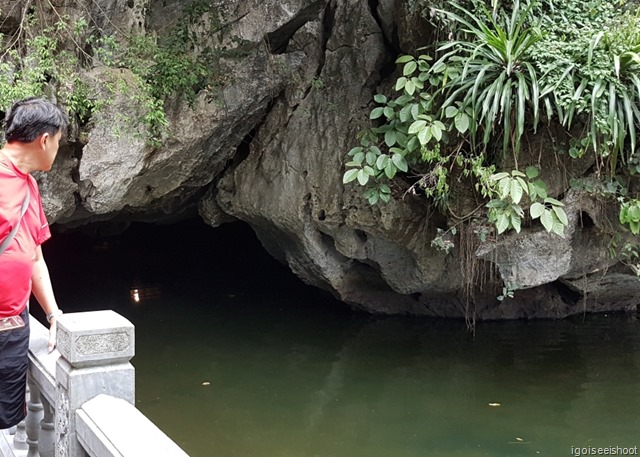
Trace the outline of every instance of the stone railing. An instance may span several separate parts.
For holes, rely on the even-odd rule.
[[[47,348],[48,330],[32,317],[30,321],[31,329],[28,384],[27,419],[18,426],[13,438],[12,456],[43,457],[138,457],[147,456],[188,457],[186,453],[181,449],[134,406],[135,387],[134,368],[129,362],[134,355],[135,341],[134,326],[127,319],[112,311],[90,312],[65,314],[58,319],[57,350],[49,354]],[[0,445],[0,456],[9,457],[7,453]]]

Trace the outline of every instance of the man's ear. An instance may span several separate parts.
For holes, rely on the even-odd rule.
[[[38,143],[41,148],[44,149],[46,148],[46,144],[47,142],[50,138],[50,134],[48,132],[44,132],[38,139]]]

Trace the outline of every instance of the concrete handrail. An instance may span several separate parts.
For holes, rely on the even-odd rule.
[[[51,405],[55,404],[56,394],[56,363],[61,354],[56,349],[51,353],[48,352],[48,340],[49,330],[42,325],[39,321],[30,315],[29,367],[29,376],[39,389],[41,394]]]
[[[171,457],[189,457],[186,453],[135,407],[124,400],[101,394],[83,404],[81,409],[76,412],[76,429],[78,440],[91,457],[135,457],[146,456]]]
[[[30,316],[31,331],[29,349],[29,385],[31,390],[26,421],[19,426],[14,441],[14,450],[30,448],[28,455],[75,457],[88,455],[95,457],[136,457],[146,455],[174,457],[189,457],[186,453],[135,407],[135,382],[134,369],[128,361],[134,356],[135,336],[133,324],[113,311],[97,311],[85,313],[71,313],[61,316],[58,322],[57,338],[59,350],[48,353],[48,329]],[[5,449],[0,448],[0,455],[6,455]]]

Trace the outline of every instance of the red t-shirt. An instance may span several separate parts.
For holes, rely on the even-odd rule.
[[[28,208],[21,221],[20,226],[14,238],[4,252],[0,256],[0,318],[7,317],[20,314],[24,309],[31,294],[31,278],[35,258],[36,248],[51,236],[50,229],[43,210],[39,191],[36,181],[31,175],[24,173],[14,166],[10,160],[0,153],[0,243],[5,239],[18,221],[28,185],[31,193]]]

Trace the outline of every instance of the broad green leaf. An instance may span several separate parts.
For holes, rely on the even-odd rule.
[[[416,150],[420,144],[418,138],[414,136],[415,137],[410,138],[408,142],[406,147],[409,152],[412,152]]]
[[[390,130],[385,133],[385,142],[388,147],[389,147],[393,146],[396,142],[397,138],[396,132],[394,130]]]
[[[373,152],[372,151],[368,151],[366,154],[366,162],[368,165],[372,165],[376,162],[377,158],[377,155]]]
[[[381,107],[377,107],[372,110],[369,117],[373,120],[373,119],[377,119],[381,117],[383,115],[384,111],[385,108]]]
[[[408,130],[408,134],[415,134],[424,129],[427,123],[426,121],[422,120],[419,120],[415,121],[410,125]]]
[[[512,213],[510,217],[511,222],[511,226],[515,229],[517,233],[520,233],[521,229],[521,218],[518,214]]]
[[[373,192],[369,198],[368,197],[368,201],[370,205],[374,205],[378,202],[379,198],[379,194],[377,192]]]
[[[417,68],[417,63],[414,61],[409,61],[404,65],[403,72],[403,76],[408,76],[413,74]]]
[[[461,133],[465,133],[468,129],[470,124],[469,117],[467,114],[462,112],[457,115],[454,120],[455,126],[457,130]]]
[[[568,219],[565,212],[561,207],[557,206],[553,206],[553,210],[557,218],[564,226],[568,226]]]
[[[451,118],[455,116],[458,114],[458,110],[456,107],[452,106],[448,106],[445,110],[445,117],[447,118]]]
[[[414,120],[418,120],[420,115],[420,105],[416,103],[412,105],[411,111],[411,115]]]
[[[421,145],[425,145],[431,140],[432,136],[431,129],[429,128],[425,128],[420,131],[419,131],[417,136],[419,141]]]
[[[433,137],[439,142],[442,138],[442,131],[440,127],[435,123],[431,125],[430,129]]]
[[[379,196],[380,200],[385,201],[383,202],[388,203],[390,200],[390,193],[380,193]]]
[[[563,203],[557,200],[550,197],[548,197],[543,200],[547,203],[549,203],[554,206],[565,206]]]
[[[547,232],[551,232],[553,229],[553,225],[554,219],[553,212],[550,210],[545,208],[543,212],[540,217],[540,220]]]
[[[516,177],[515,179],[520,185],[524,193],[526,194],[530,193],[527,191],[529,191],[527,182],[526,182],[520,177]]]
[[[411,118],[411,114],[412,106],[414,105],[407,105],[403,107],[399,113],[399,118],[401,122],[408,122]]]
[[[388,179],[393,179],[397,172],[397,167],[394,165],[392,160],[389,160],[384,170],[385,174],[386,175]]]
[[[404,88],[407,94],[412,95],[414,94],[416,88],[414,83],[411,81],[407,81],[405,85],[404,84]]]
[[[511,176],[506,172],[499,172],[501,173],[494,174],[490,176],[490,179],[497,182],[505,178]]]
[[[400,77],[397,81],[395,86],[395,90],[398,91],[402,90],[404,89],[407,82],[408,81],[406,77]]]
[[[358,164],[362,164],[364,162],[365,158],[365,153],[361,151],[354,156],[353,161],[354,162]]]
[[[355,147],[351,149],[348,154],[349,156],[353,156],[357,153],[362,151],[364,149],[361,147]]]
[[[509,227],[509,220],[508,216],[504,213],[500,213],[497,218],[496,225],[497,233],[500,234],[506,231]]]
[[[395,117],[395,113],[393,109],[389,106],[385,106],[387,107],[384,107],[383,112],[386,118],[389,119],[389,120],[394,118]]]
[[[636,205],[631,205],[628,207],[628,211],[627,213],[628,219],[635,221],[640,221],[640,206]]]
[[[508,178],[504,178],[498,182],[499,193],[500,197],[502,200],[506,199],[509,194],[511,190],[511,180]]]
[[[560,236],[564,236],[564,231],[565,225],[560,221],[556,218],[554,218],[553,226],[552,227],[552,231]]]
[[[408,171],[408,165],[406,160],[402,155],[395,153],[392,157],[393,164],[401,171],[406,172]]]
[[[386,104],[388,99],[387,98],[385,95],[381,94],[378,94],[374,95],[374,100],[378,103],[382,104]]]
[[[536,187],[536,192],[539,197],[544,199],[547,198],[547,190],[546,185],[543,181],[539,180],[533,183]]]
[[[528,166],[526,170],[526,174],[529,179],[533,179],[539,176],[539,170],[534,166]]]
[[[438,61],[431,69],[431,71],[434,73],[440,73],[444,71],[446,67],[446,63],[445,65],[442,61]]]
[[[361,170],[357,169],[351,169],[346,172],[343,176],[343,183],[345,184],[353,181],[357,178],[358,172]]]
[[[631,230],[633,235],[638,235],[640,232],[640,222],[635,221],[631,221],[629,224]]]
[[[415,59],[414,58],[414,57],[410,55],[403,55],[399,57],[398,57],[396,61],[394,62],[397,64],[403,64],[408,62]]]
[[[504,203],[502,200],[498,199],[491,199],[486,205],[486,207],[491,209],[494,208],[504,207]]]
[[[511,182],[510,189],[510,196],[513,203],[518,204],[520,201],[523,195],[523,188],[522,188],[520,183],[516,180],[512,180]]]
[[[540,217],[543,213],[545,209],[544,205],[538,202],[536,202],[532,204],[530,208],[530,212],[532,219],[536,219]]]
[[[620,210],[619,216],[619,220],[621,224],[622,224],[626,223],[628,219],[627,215],[628,211],[628,205],[623,205]]]
[[[357,178],[359,183],[362,185],[366,185],[368,181],[370,176],[369,175],[364,169],[360,169],[357,174]]]
[[[389,186],[386,184],[381,184],[379,188],[381,194],[391,194],[391,190]]]
[[[376,167],[380,170],[384,170],[389,162],[389,156],[385,154],[381,154],[378,158],[376,162]]]
[[[512,170],[511,175],[514,177],[522,177],[522,178],[526,177],[526,175],[518,170]]]

